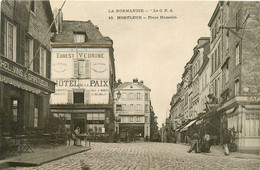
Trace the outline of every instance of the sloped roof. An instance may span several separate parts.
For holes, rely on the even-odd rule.
[[[102,45],[111,45],[113,44],[112,40],[108,37],[104,37],[99,30],[90,20],[88,21],[72,21],[64,20],[62,23],[62,32],[58,34],[55,34],[52,40],[55,43],[72,43],[77,44],[75,43],[74,42],[74,33],[77,32],[82,32],[86,33],[86,42],[81,43],[77,43],[79,44]]]
[[[146,90],[147,90],[151,91],[152,90],[143,84],[139,82],[137,83],[130,82],[126,82],[124,83],[123,83],[116,88],[115,90],[118,90],[123,89],[128,86],[134,84],[132,85],[136,85]]]

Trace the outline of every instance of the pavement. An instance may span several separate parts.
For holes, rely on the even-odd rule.
[[[33,151],[35,152],[22,153],[21,156],[10,156],[2,160],[0,160],[0,169],[2,169],[10,167],[24,167],[35,166],[39,166],[46,163],[60,159],[71,155],[83,152],[90,150],[90,147],[76,146],[68,146],[62,145],[55,148],[34,148]]]
[[[34,167],[22,167],[10,168],[8,169],[49,170],[71,170],[69,169],[78,170],[120,170],[172,170],[187,169],[204,170],[219,169],[228,170],[233,169],[240,170],[259,170],[260,166],[259,155],[254,155],[231,152],[229,156],[224,156],[223,149],[217,146],[213,146],[210,153],[188,153],[189,146],[181,144],[165,143],[139,142],[134,143],[91,143],[91,150],[75,154]]]

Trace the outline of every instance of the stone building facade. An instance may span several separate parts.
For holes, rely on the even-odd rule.
[[[121,134],[128,134],[131,139],[142,139],[146,138],[150,139],[151,133],[151,118],[150,114],[151,110],[150,93],[150,89],[144,85],[142,81],[138,82],[138,79],[133,79],[133,82],[126,82],[119,85],[114,91],[114,111],[116,119],[116,133],[120,135]]]
[[[53,36],[52,41],[52,79],[56,84],[56,92],[51,97],[51,112],[56,116],[66,116],[66,127],[72,131],[79,126],[82,133],[89,133],[108,134],[112,139],[114,130],[113,99],[113,91],[115,76],[115,70],[113,50],[113,41],[108,37],[104,37],[100,32],[97,26],[93,25],[92,21],[67,21],[60,16],[57,25],[59,26],[58,33]]]
[[[171,104],[171,113],[175,122],[173,122],[177,134],[188,126],[192,126],[196,121],[196,125],[202,124],[206,129],[211,131],[215,143],[222,143],[223,133],[224,130],[232,129],[236,132],[232,142],[236,143],[239,151],[259,152],[260,148],[260,104],[259,89],[260,85],[259,62],[259,47],[260,7],[260,2],[247,2],[219,1],[208,24],[210,28],[210,39],[207,47],[208,52],[203,58],[200,69],[197,73],[199,84],[197,89],[196,82],[197,78],[192,74],[191,89],[191,96],[188,94],[188,98],[192,97],[192,109],[198,113],[203,113],[198,115],[197,120],[190,118],[180,123],[178,115],[182,114],[179,106],[180,104],[182,91],[185,86],[183,86],[185,79],[182,80],[181,86],[178,86],[177,93],[173,96]],[[192,73],[196,70],[196,64],[194,55],[184,69],[184,79],[187,71],[187,65],[191,65]],[[198,95],[199,108],[197,105],[195,95]],[[179,122],[177,126],[176,122]]]
[[[10,135],[20,134],[24,133],[26,129],[44,129],[45,121],[49,114],[49,104],[50,94],[55,92],[55,83],[50,80],[51,49],[50,44],[50,37],[51,33],[56,31],[55,25],[51,25],[53,18],[51,7],[49,1],[1,1],[1,30],[0,39],[1,43],[0,48],[0,97],[1,119],[1,133],[6,133]]]

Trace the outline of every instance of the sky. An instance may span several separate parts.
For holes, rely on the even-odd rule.
[[[123,1],[77,1],[67,0],[62,10],[64,20],[89,21],[90,19],[93,24],[98,26],[103,36],[108,36],[113,40],[114,46],[114,53],[116,73],[116,79],[120,79],[124,82],[129,82],[136,78],[143,80],[145,85],[151,89],[151,101],[155,114],[158,118],[158,125],[160,128],[169,114],[171,98],[176,92],[177,84],[181,82],[181,77],[184,71],[184,67],[191,57],[193,53],[193,49],[196,45],[197,41],[200,37],[206,37],[210,35],[208,23],[212,15],[217,4],[217,1]],[[139,13],[119,13],[115,11],[122,9],[142,9],[147,12]],[[61,8],[63,1],[51,0],[52,10]],[[117,16],[137,16],[146,17],[146,19],[117,19]],[[159,16],[170,16],[172,19],[154,19]]]

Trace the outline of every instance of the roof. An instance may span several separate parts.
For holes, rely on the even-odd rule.
[[[53,21],[54,20],[52,11],[51,7],[50,2],[49,0],[45,1],[42,1],[44,5],[43,7],[45,8],[46,6],[46,12],[49,20],[50,26]],[[57,31],[55,25],[55,24],[54,22],[51,28],[51,31],[54,32],[56,32]]]
[[[52,40],[54,43],[69,44],[73,43],[74,44],[85,45],[83,44],[98,45],[111,45],[113,44],[112,40],[108,37],[104,37],[99,30],[97,26],[93,25],[93,24],[90,20],[88,21],[72,21],[64,20],[62,23],[62,32],[58,33],[60,34],[55,34]],[[86,42],[80,43],[75,43],[74,40],[74,34],[75,32],[86,33]]]
[[[211,17],[210,21],[209,21],[208,25],[210,28],[212,24],[219,11],[220,7],[221,5],[222,7],[223,2],[219,1],[217,4],[217,5],[214,11],[212,16]]]
[[[146,90],[150,91],[152,90],[143,84],[139,82],[135,83],[131,82],[126,82],[121,84],[114,90],[119,90],[123,89],[128,86],[133,84],[136,85],[137,85],[142,88]]]

